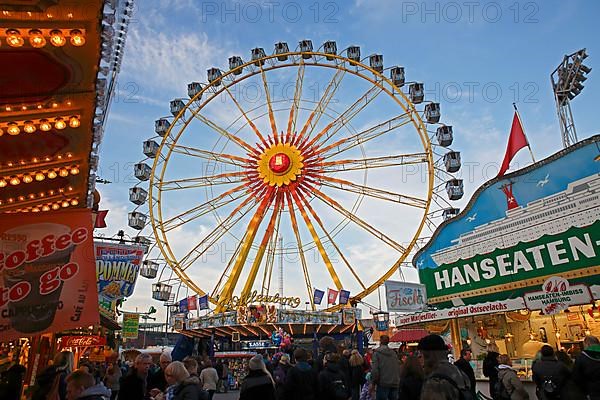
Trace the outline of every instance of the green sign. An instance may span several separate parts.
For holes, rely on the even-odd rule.
[[[123,327],[122,332],[123,338],[138,338],[139,320],[139,314],[133,313],[123,313]]]

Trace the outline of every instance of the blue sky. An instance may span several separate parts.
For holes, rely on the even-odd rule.
[[[311,38],[316,47],[328,39],[337,41],[339,50],[353,44],[361,46],[363,54],[382,53],[386,66],[396,64],[406,67],[407,80],[424,81],[427,99],[441,102],[442,122],[454,126],[455,142],[452,147],[461,152],[463,162],[462,177],[465,181],[465,197],[456,204],[461,208],[480,184],[494,176],[503,157],[513,112],[512,103],[517,102],[527,135],[536,158],[541,159],[559,150],[562,146],[549,75],[562,59],[563,55],[585,47],[590,56],[585,63],[594,68],[581,95],[572,103],[578,135],[582,139],[598,132],[595,106],[600,102],[596,67],[600,46],[593,38],[600,36],[596,18],[600,10],[600,5],[590,1],[450,2],[345,1],[299,2],[157,0],[138,2],[130,29],[116,96],[111,108],[101,149],[100,176],[113,182],[109,185],[98,185],[103,197],[103,206],[111,209],[108,219],[109,227],[101,232],[109,236],[126,226],[126,214],[133,206],[128,201],[127,189],[137,182],[132,176],[132,164],[142,159],[141,143],[154,135],[154,120],[168,114],[168,101],[176,97],[187,97],[186,84],[192,81],[206,81],[206,70],[215,65],[227,70],[227,57],[238,54],[248,60],[251,47],[263,47],[270,54],[276,41],[287,41],[293,49],[299,40]],[[135,295],[127,302],[128,308],[149,306],[150,282],[141,277]],[[359,249],[348,236],[350,251],[375,256],[379,253],[377,248]],[[531,160],[525,150],[515,158],[515,165],[527,165]],[[414,271],[405,271],[406,279],[415,279]],[[191,232],[183,233],[179,240],[185,240]],[[376,295],[367,300],[376,305]]]

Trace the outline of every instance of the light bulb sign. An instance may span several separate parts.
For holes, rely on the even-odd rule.
[[[542,290],[525,294],[524,298],[527,308],[531,310],[542,310],[543,314],[550,315],[556,314],[566,309],[570,306],[590,303],[592,299],[591,293],[588,287],[584,284],[570,285],[567,279],[557,276],[552,276],[546,280],[542,286]]]

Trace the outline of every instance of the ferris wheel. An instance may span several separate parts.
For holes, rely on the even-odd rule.
[[[459,213],[448,201],[462,198],[462,181],[451,176],[460,169],[460,153],[449,149],[453,139],[452,126],[440,124],[440,103],[425,102],[423,82],[407,82],[403,66],[384,67],[382,54],[362,55],[358,45],[338,51],[336,42],[328,41],[316,50],[310,40],[302,40],[293,51],[283,42],[277,43],[271,55],[262,48],[253,48],[247,61],[238,56],[229,57],[228,69],[212,68],[207,71],[207,83],[193,82],[188,85],[188,99],[174,99],[170,104],[171,115],[155,121],[156,136],[144,142],[145,160],[135,165],[134,172],[140,183],[130,190],[130,199],[138,207],[129,214],[129,226],[139,230],[151,227],[155,243],[168,267],[187,287],[202,296],[207,294],[219,313],[234,298],[257,294],[304,297],[307,306],[314,310],[313,289],[328,288],[349,290],[352,302],[363,299],[397,271],[425,235],[424,228],[433,229],[439,220]]]

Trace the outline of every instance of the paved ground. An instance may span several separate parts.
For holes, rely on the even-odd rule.
[[[230,391],[227,393],[215,393],[213,400],[238,400],[239,398],[239,390],[233,390],[235,391]]]

